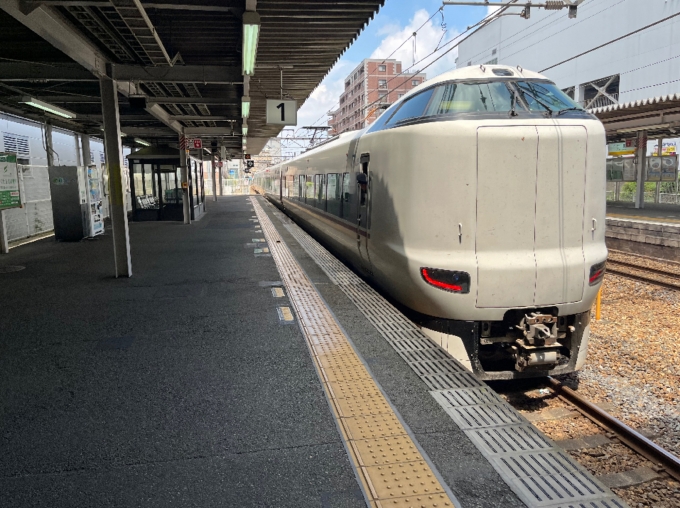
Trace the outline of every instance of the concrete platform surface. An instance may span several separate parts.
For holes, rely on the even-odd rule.
[[[271,290],[258,283],[280,279],[271,257],[255,257],[253,248],[245,245],[254,239],[252,213],[247,197],[232,197],[209,204],[209,214],[190,228],[178,223],[136,223],[130,225],[134,276],[129,279],[113,279],[111,236],[75,243],[56,243],[51,238],[21,247],[0,258],[0,266],[25,265],[22,271],[0,275],[4,295],[0,304],[0,507],[162,507],[287,506],[360,507],[366,505],[299,328],[280,324]]]
[[[680,206],[666,205],[645,204],[645,208],[636,209],[632,203],[628,204],[618,203],[607,203],[607,218],[627,219],[645,222],[649,222],[675,224],[680,224]]]

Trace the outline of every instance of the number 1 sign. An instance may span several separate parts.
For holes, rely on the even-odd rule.
[[[267,124],[288,125],[297,125],[297,102],[294,100],[287,100],[267,99]]]

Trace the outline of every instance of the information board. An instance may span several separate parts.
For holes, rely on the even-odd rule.
[[[607,181],[612,181],[635,182],[637,177],[637,170],[634,157],[616,157],[614,158],[607,159],[606,166],[606,171]]]
[[[0,210],[10,208],[21,207],[20,188],[20,184],[18,175],[16,154],[10,153],[0,152]]]

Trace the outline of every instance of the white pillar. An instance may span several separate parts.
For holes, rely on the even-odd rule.
[[[180,136],[180,165],[183,201],[183,212],[184,224],[191,224],[189,186],[187,153],[184,132]]]
[[[647,136],[646,131],[639,131],[637,139],[637,150],[636,154],[637,162],[637,186],[635,200],[635,208],[638,209],[644,208],[644,188],[646,168]]]
[[[125,179],[123,173],[123,161],[120,128],[117,88],[115,81],[107,77],[100,77],[100,84],[104,130],[104,140],[109,179],[109,210],[113,233],[115,277],[124,276],[130,277],[132,273],[128,220],[125,199]]]

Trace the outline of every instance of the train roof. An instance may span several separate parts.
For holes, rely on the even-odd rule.
[[[445,72],[435,77],[424,82],[420,85],[412,90],[408,95],[410,95],[414,92],[431,86],[438,83],[456,80],[473,80],[477,79],[481,80],[496,79],[543,79],[548,80],[549,78],[536,72],[524,69],[519,66],[515,67],[504,65],[472,65]]]

